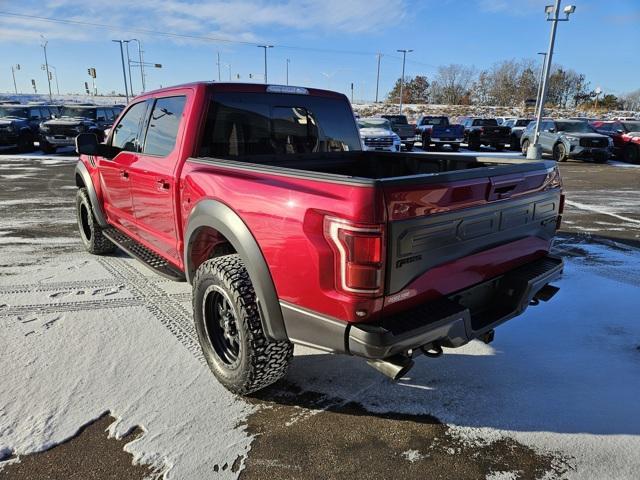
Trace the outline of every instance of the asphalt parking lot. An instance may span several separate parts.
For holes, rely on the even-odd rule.
[[[492,345],[473,342],[438,359],[419,359],[411,375],[395,385],[355,358],[333,356],[299,347],[287,379],[245,401],[231,395],[214,381],[201,357],[191,319],[189,286],[159,278],[123,254],[100,258],[84,253],[76,232],[72,153],[53,156],[0,156],[0,246],[0,336],[3,346],[0,362],[0,462],[0,478],[143,478],[149,475],[165,475],[169,478],[471,478],[640,478],[640,419],[636,412],[640,388],[640,327],[637,322],[640,278],[640,167],[614,162],[604,165],[571,161],[560,164],[567,197],[561,232],[553,250],[568,262],[558,297],[500,328]]]

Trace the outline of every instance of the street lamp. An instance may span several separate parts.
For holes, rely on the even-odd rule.
[[[535,114],[537,119],[537,116],[538,109],[540,102],[540,97],[542,86],[542,82],[543,78],[545,61],[547,54],[546,52],[538,52],[538,55],[542,55],[543,59],[542,64],[540,70],[540,74],[538,82],[538,88],[536,96],[536,103],[534,113]]]
[[[124,54],[123,47],[122,45],[124,41],[122,40],[111,40],[114,42],[119,43],[120,47],[121,58],[123,75],[124,81],[125,91],[126,101],[128,104],[129,100],[129,93],[128,89],[126,73],[124,59]]]
[[[286,60],[286,84],[288,87],[289,83],[289,68],[290,60],[288,57]],[[266,84],[266,81],[265,82]]]
[[[527,153],[527,159],[541,159],[541,148],[539,144],[539,130],[548,88],[548,81],[551,67],[558,21],[569,21],[569,15],[575,12],[576,7],[573,5],[566,6],[563,10],[565,18],[559,18],[560,12],[561,0],[556,0],[555,5],[546,5],[545,12],[547,16],[546,20],[552,22],[549,45],[545,58],[543,79],[534,132],[534,144],[529,146]]]
[[[405,72],[406,54],[411,52],[414,50],[408,49],[400,49],[396,51],[402,53],[403,53],[403,58],[402,73],[400,87],[400,96],[399,113],[402,114],[403,98],[403,88]]]
[[[11,68],[13,80],[14,85],[15,93],[18,94],[17,83],[16,84],[15,72],[16,70],[20,70],[21,68],[20,64],[15,64],[17,65],[11,65]]]
[[[49,94],[51,103],[53,103],[52,97],[51,82],[51,81],[47,56],[47,46],[48,42],[42,34],[41,37],[44,43],[40,44],[43,48],[44,52],[45,63],[46,73],[48,84]]]
[[[380,68],[382,53],[377,53],[377,69],[376,88],[375,103],[378,103],[379,81],[380,75]]]
[[[267,80],[267,49],[269,48],[273,48],[273,45],[259,45],[256,47],[265,49],[264,50],[264,72],[265,85],[268,81]]]
[[[56,67],[52,65],[49,65],[49,68],[54,70],[54,78],[55,76],[57,94],[60,95],[59,88],[57,71]],[[42,71],[46,69],[46,65],[42,64],[41,67]]]

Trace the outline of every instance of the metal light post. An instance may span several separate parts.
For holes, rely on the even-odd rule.
[[[221,73],[220,56],[220,52],[217,52],[217,62],[218,78],[219,83],[221,80]]]
[[[126,47],[125,46],[127,62],[129,79],[129,85],[132,98],[134,96],[134,92],[132,84],[131,63],[129,52],[129,48],[128,48],[130,40],[124,40],[123,43],[125,43]]]
[[[17,65],[11,65],[11,69],[13,78],[15,93],[18,94],[17,83],[16,84],[15,72],[16,70],[20,70],[21,69],[20,64],[15,64]]]
[[[41,35],[41,39],[42,38],[44,42],[44,43],[40,45],[43,47],[44,53],[45,62],[46,74],[48,83],[48,87],[49,91],[50,101],[53,102],[52,97],[51,83],[47,54],[47,46],[48,42],[45,38],[45,37]]]
[[[377,69],[376,88],[375,103],[378,103],[379,83],[380,73],[380,68],[382,53],[378,53],[377,56]]]
[[[146,85],[144,68],[143,53],[141,42],[139,39],[134,38],[129,41],[133,41],[137,42],[139,59],[140,67],[141,78],[142,92],[146,91]]]
[[[558,21],[569,21],[569,15],[575,12],[576,7],[572,5],[566,6],[563,10],[565,18],[559,19],[561,0],[556,0],[555,5],[548,5],[544,8],[547,15],[547,20],[552,22],[549,45],[547,54],[545,58],[545,62],[543,79],[538,108],[534,133],[534,144],[529,146],[527,153],[527,159],[541,159],[541,148],[539,142],[539,130],[545,102],[548,90],[548,81],[551,67]]]
[[[406,54],[411,52],[414,50],[408,49],[400,49],[396,51],[403,53],[403,60],[402,73],[400,87],[400,96],[399,113],[402,114],[403,98],[403,89],[405,72]]]
[[[534,114],[537,119],[539,105],[540,103],[540,97],[542,86],[542,82],[543,78],[545,61],[547,53],[545,52],[538,52],[538,55],[543,55],[543,61],[541,66],[539,78],[538,83],[538,88],[536,96],[536,104],[534,112]]]
[[[289,83],[289,69],[290,59],[287,58],[286,61],[286,84],[288,87]]]
[[[258,45],[258,48],[263,48],[264,50],[264,74],[265,84],[268,83],[267,76],[267,49],[269,48],[273,48],[273,45]]]
[[[126,101],[128,104],[129,100],[129,94],[127,82],[127,81],[124,58],[124,53],[122,43],[123,45],[123,40],[113,40],[111,41],[119,43],[120,47],[121,58],[123,75],[124,81],[125,91]]]

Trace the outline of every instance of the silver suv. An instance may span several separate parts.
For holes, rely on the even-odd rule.
[[[592,159],[599,163],[605,163],[611,154],[612,141],[609,137],[597,133],[586,121],[566,119],[556,120],[545,119],[541,121],[539,141],[543,153],[552,154],[554,159],[560,162],[565,161],[569,158],[583,159]],[[535,122],[531,122],[521,136],[521,148],[524,155],[532,142],[535,128]]]

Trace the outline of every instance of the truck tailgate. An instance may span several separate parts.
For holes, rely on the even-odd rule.
[[[555,232],[561,203],[561,194],[558,182],[549,171],[539,167],[528,172],[494,175],[444,183],[389,185],[384,187],[388,219],[387,238],[388,246],[385,279],[386,304],[397,303],[410,298],[414,301],[453,292],[488,279],[546,253]]]

